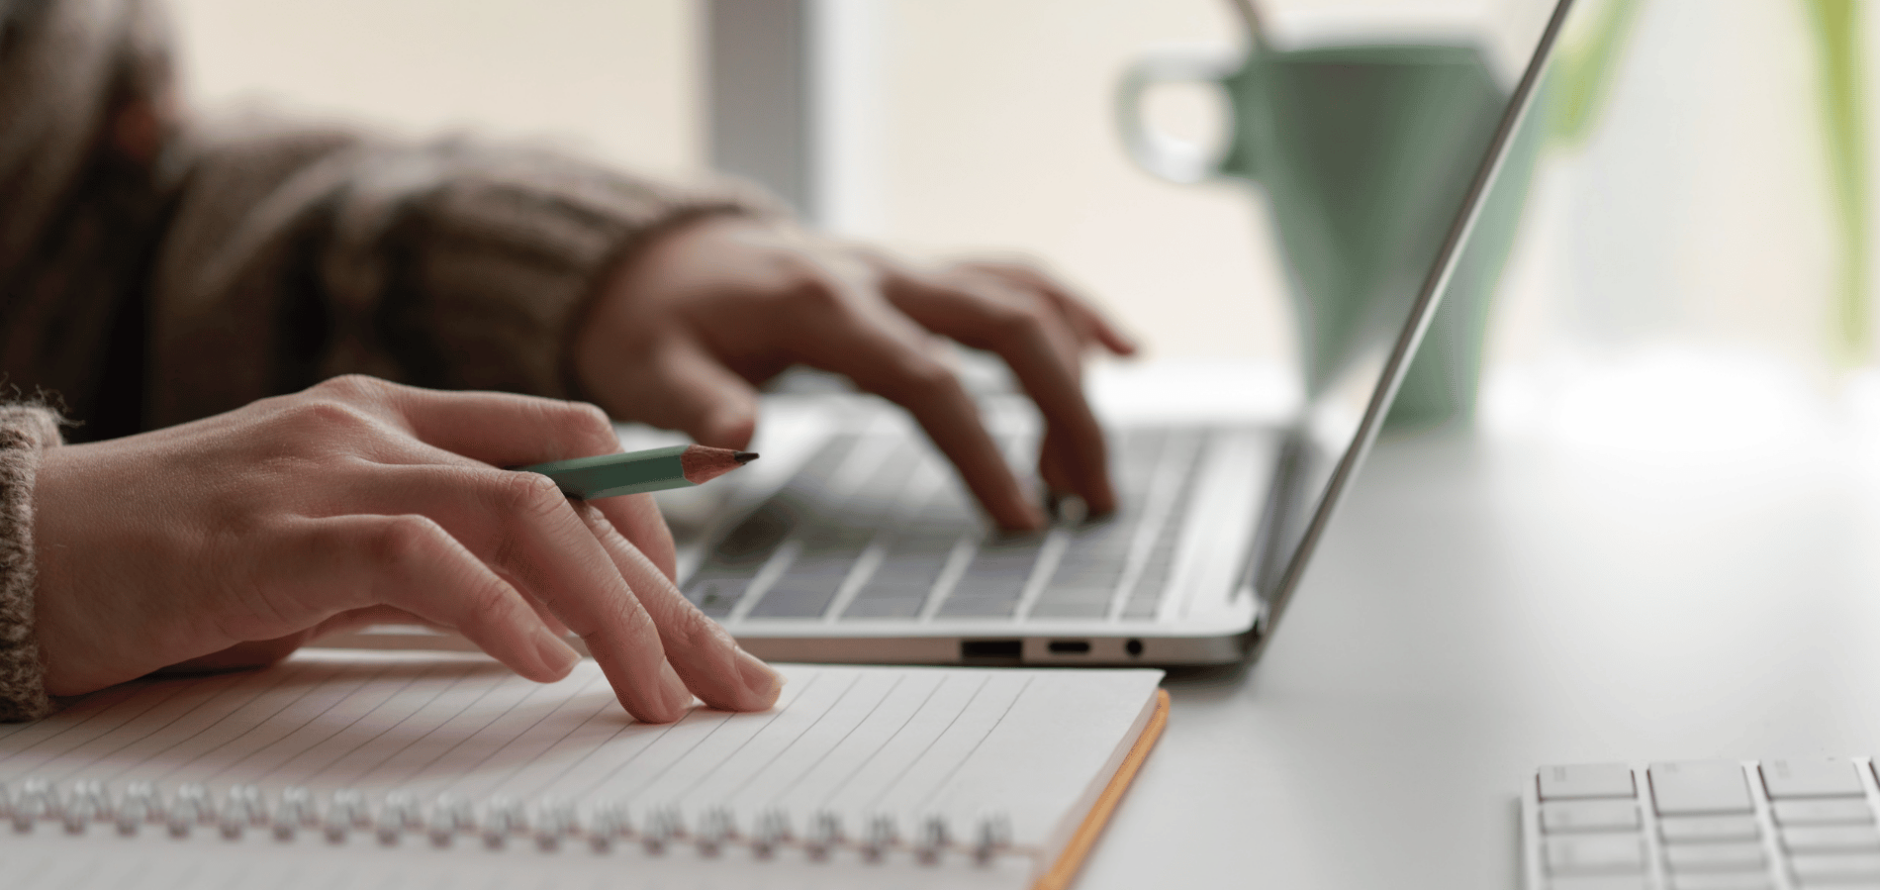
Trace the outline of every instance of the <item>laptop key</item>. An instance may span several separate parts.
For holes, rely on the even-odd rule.
[[[1664,815],[1716,813],[1748,813],[1754,811],[1741,765],[1730,761],[1687,761],[1652,764],[1647,770],[1657,811]]]
[[[1772,758],[1761,763],[1760,772],[1770,798],[1861,796],[1864,792],[1859,775],[1850,761],[1839,758]]]
[[[946,601],[941,604],[936,616],[947,618],[1007,618],[1013,616],[1037,560],[1043,538],[1039,536],[1009,537],[1000,536],[982,543],[976,555]]]
[[[1538,793],[1542,800],[1598,798],[1634,798],[1636,794],[1633,773],[1625,764],[1618,763],[1549,766],[1541,769],[1538,776]]]
[[[1880,832],[1870,825],[1820,825],[1816,826],[1786,826],[1779,829],[1784,848],[1794,853],[1817,852],[1861,852],[1872,851],[1880,853]]]
[[[1546,833],[1627,830],[1638,829],[1641,823],[1639,811],[1636,804],[1628,800],[1568,800],[1547,802],[1540,805],[1539,818],[1542,831]]]
[[[1720,873],[1686,872],[1672,875],[1670,885],[1673,890],[1769,890],[1774,886],[1768,874],[1761,872],[1724,872]]]
[[[1789,861],[1789,870],[1800,882],[1807,884],[1812,882],[1827,883],[1835,881],[1871,881],[1880,879],[1880,854],[1837,855],[1833,854],[1795,854]]]
[[[1748,815],[1724,815],[1720,816],[1664,816],[1659,821],[1660,836],[1668,843],[1697,843],[1727,841],[1754,841],[1761,835],[1755,816]]]
[[[1595,872],[1635,873],[1642,869],[1645,861],[1643,841],[1634,834],[1612,835],[1556,836],[1545,840],[1545,862],[1549,873],[1560,874]]]
[[[1548,890],[1647,890],[1646,877],[1639,875],[1569,875],[1553,877],[1547,884]]]
[[[1874,812],[1865,799],[1803,799],[1799,800],[1776,800],[1771,803],[1772,816],[1778,825],[1849,824],[1873,824]]]
[[[1762,870],[1765,863],[1763,846],[1756,843],[1708,843],[1704,844],[1681,844],[1667,845],[1664,849],[1665,860],[1674,872],[1716,872]]]

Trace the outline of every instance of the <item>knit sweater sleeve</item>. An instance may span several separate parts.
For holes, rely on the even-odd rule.
[[[36,575],[33,540],[33,490],[41,453],[61,442],[56,414],[43,408],[18,404],[0,406],[0,721],[33,720],[53,710],[44,686],[43,664],[34,631]]]
[[[565,352],[599,272],[657,231],[705,213],[776,214],[770,200],[730,183],[684,186],[646,179],[548,150],[455,140],[399,145],[344,130],[273,126],[252,121],[187,138],[180,199],[158,262],[152,292],[147,424],[159,426],[205,416],[342,373],[364,373],[429,387],[491,389],[564,397],[573,393]]]

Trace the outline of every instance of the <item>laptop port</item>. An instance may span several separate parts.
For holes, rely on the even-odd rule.
[[[1022,657],[1022,639],[1002,639],[1000,640],[962,640],[960,645],[961,659],[967,661],[1016,661]]]
[[[1091,644],[1086,640],[1053,640],[1048,643],[1047,647],[1049,652],[1055,654],[1088,654],[1091,650]]]
[[[1125,650],[1131,657],[1140,657],[1144,650],[1143,642],[1139,639],[1132,638],[1126,641],[1125,646]]]

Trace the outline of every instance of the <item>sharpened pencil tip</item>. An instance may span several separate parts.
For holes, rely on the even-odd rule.
[[[733,459],[740,464],[746,464],[754,460],[759,458],[759,454],[755,452],[738,452],[733,455]]]

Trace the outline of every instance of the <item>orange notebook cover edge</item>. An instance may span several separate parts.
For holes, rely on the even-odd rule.
[[[1055,863],[1033,886],[1032,890],[1064,890],[1072,883],[1127,789],[1166,726],[1171,706],[1168,691],[1157,689],[1157,700],[1153,713],[1131,749]]]

